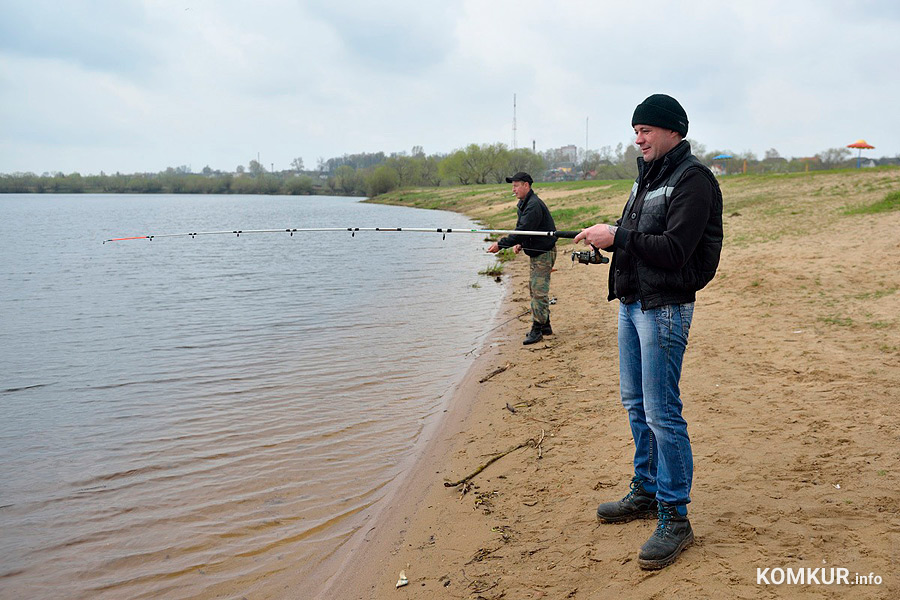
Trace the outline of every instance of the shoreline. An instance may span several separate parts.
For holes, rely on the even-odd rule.
[[[456,387],[452,390],[444,412],[422,433],[421,450],[409,458],[407,471],[391,484],[392,489],[378,502],[379,506],[365,517],[365,521],[344,545],[346,551],[342,557],[326,559],[313,573],[323,575],[329,572],[324,585],[313,597],[317,600],[366,598],[375,592],[386,577],[382,557],[396,554],[402,544],[411,515],[436,489],[435,481],[460,429],[475,408],[476,393],[480,379],[495,361],[489,350],[507,333],[508,328],[515,327],[517,311],[510,304],[511,283],[507,279],[500,307],[480,345],[473,350],[478,354]]]
[[[472,409],[471,397],[477,383],[472,380],[490,364],[489,350],[496,343],[493,339],[516,319],[509,302],[512,276],[507,275],[502,282],[501,297],[489,327],[478,339],[477,344],[465,354],[476,354],[455,386],[442,397],[443,413],[428,418],[410,455],[403,460],[401,473],[388,483],[386,493],[360,515],[360,525],[334,551],[306,574],[312,581],[324,583],[304,586],[314,599],[344,598],[353,596],[352,590],[364,588],[374,569],[370,556],[388,552],[391,541],[391,531],[402,531],[401,515],[409,513],[424,496],[431,482],[422,474],[438,466],[452,438],[446,434],[465,420]]]

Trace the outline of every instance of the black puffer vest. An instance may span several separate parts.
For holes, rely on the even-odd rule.
[[[639,174],[618,224],[633,214],[633,209],[637,206],[635,231],[659,236],[666,231],[670,198],[684,176],[689,172],[698,171],[708,178],[714,190],[714,197],[705,199],[711,203],[709,216],[698,244],[681,269],[668,269],[649,264],[633,253],[622,256],[623,250],[616,249],[609,269],[609,300],[617,298],[615,280],[632,282],[631,288],[637,287],[638,297],[629,300],[640,299],[643,311],[661,306],[695,301],[697,291],[706,286],[714,277],[719,261],[723,241],[722,210],[723,200],[718,183],[710,170],[691,154],[689,144],[682,142],[682,147],[677,147],[665,157],[661,171],[650,181],[645,181],[652,163],[648,164],[639,159]]]

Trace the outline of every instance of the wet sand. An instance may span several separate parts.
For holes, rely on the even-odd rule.
[[[602,526],[594,517],[597,503],[624,496],[630,476],[633,447],[626,415],[619,401],[615,319],[618,304],[605,302],[607,266],[571,265],[564,245],[551,284],[553,335],[530,347],[520,343],[530,324],[527,316],[493,331],[491,344],[458,391],[442,428],[427,446],[420,461],[380,513],[359,532],[349,558],[331,566],[333,576],[323,598],[619,598],[898,597],[900,537],[900,453],[897,410],[900,390],[900,211],[853,218],[841,213],[841,198],[804,192],[803,185],[822,187],[822,179],[799,184],[774,205],[755,202],[755,190],[729,189],[726,198],[726,247],[717,279],[699,294],[682,379],[682,395],[694,451],[695,475],[690,514],[697,541],[673,565],[657,573],[639,570],[636,553],[655,528],[654,520]],[[758,582],[758,569],[821,568],[825,578],[830,568],[846,568],[852,584],[857,574],[880,576],[881,585],[767,585]],[[523,256],[507,266],[512,288],[506,307],[508,318],[527,310],[527,263]],[[505,455],[472,479],[473,487],[464,494],[443,482],[459,480],[496,455],[529,440],[535,441]],[[410,579],[407,586],[395,588],[401,569]],[[897,175],[890,174],[885,185],[897,186]]]

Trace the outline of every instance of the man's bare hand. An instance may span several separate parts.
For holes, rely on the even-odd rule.
[[[586,244],[592,245],[598,248],[607,248],[613,245],[616,227],[603,224],[598,224],[582,230],[574,239],[575,244],[582,241]]]

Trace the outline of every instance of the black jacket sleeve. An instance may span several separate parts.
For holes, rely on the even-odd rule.
[[[544,219],[540,203],[538,200],[530,195],[524,209],[518,217],[515,229],[529,231],[541,231]],[[520,244],[527,246],[530,242],[532,236],[525,236],[512,234],[502,238],[498,241],[498,245],[502,248],[508,248]]]

